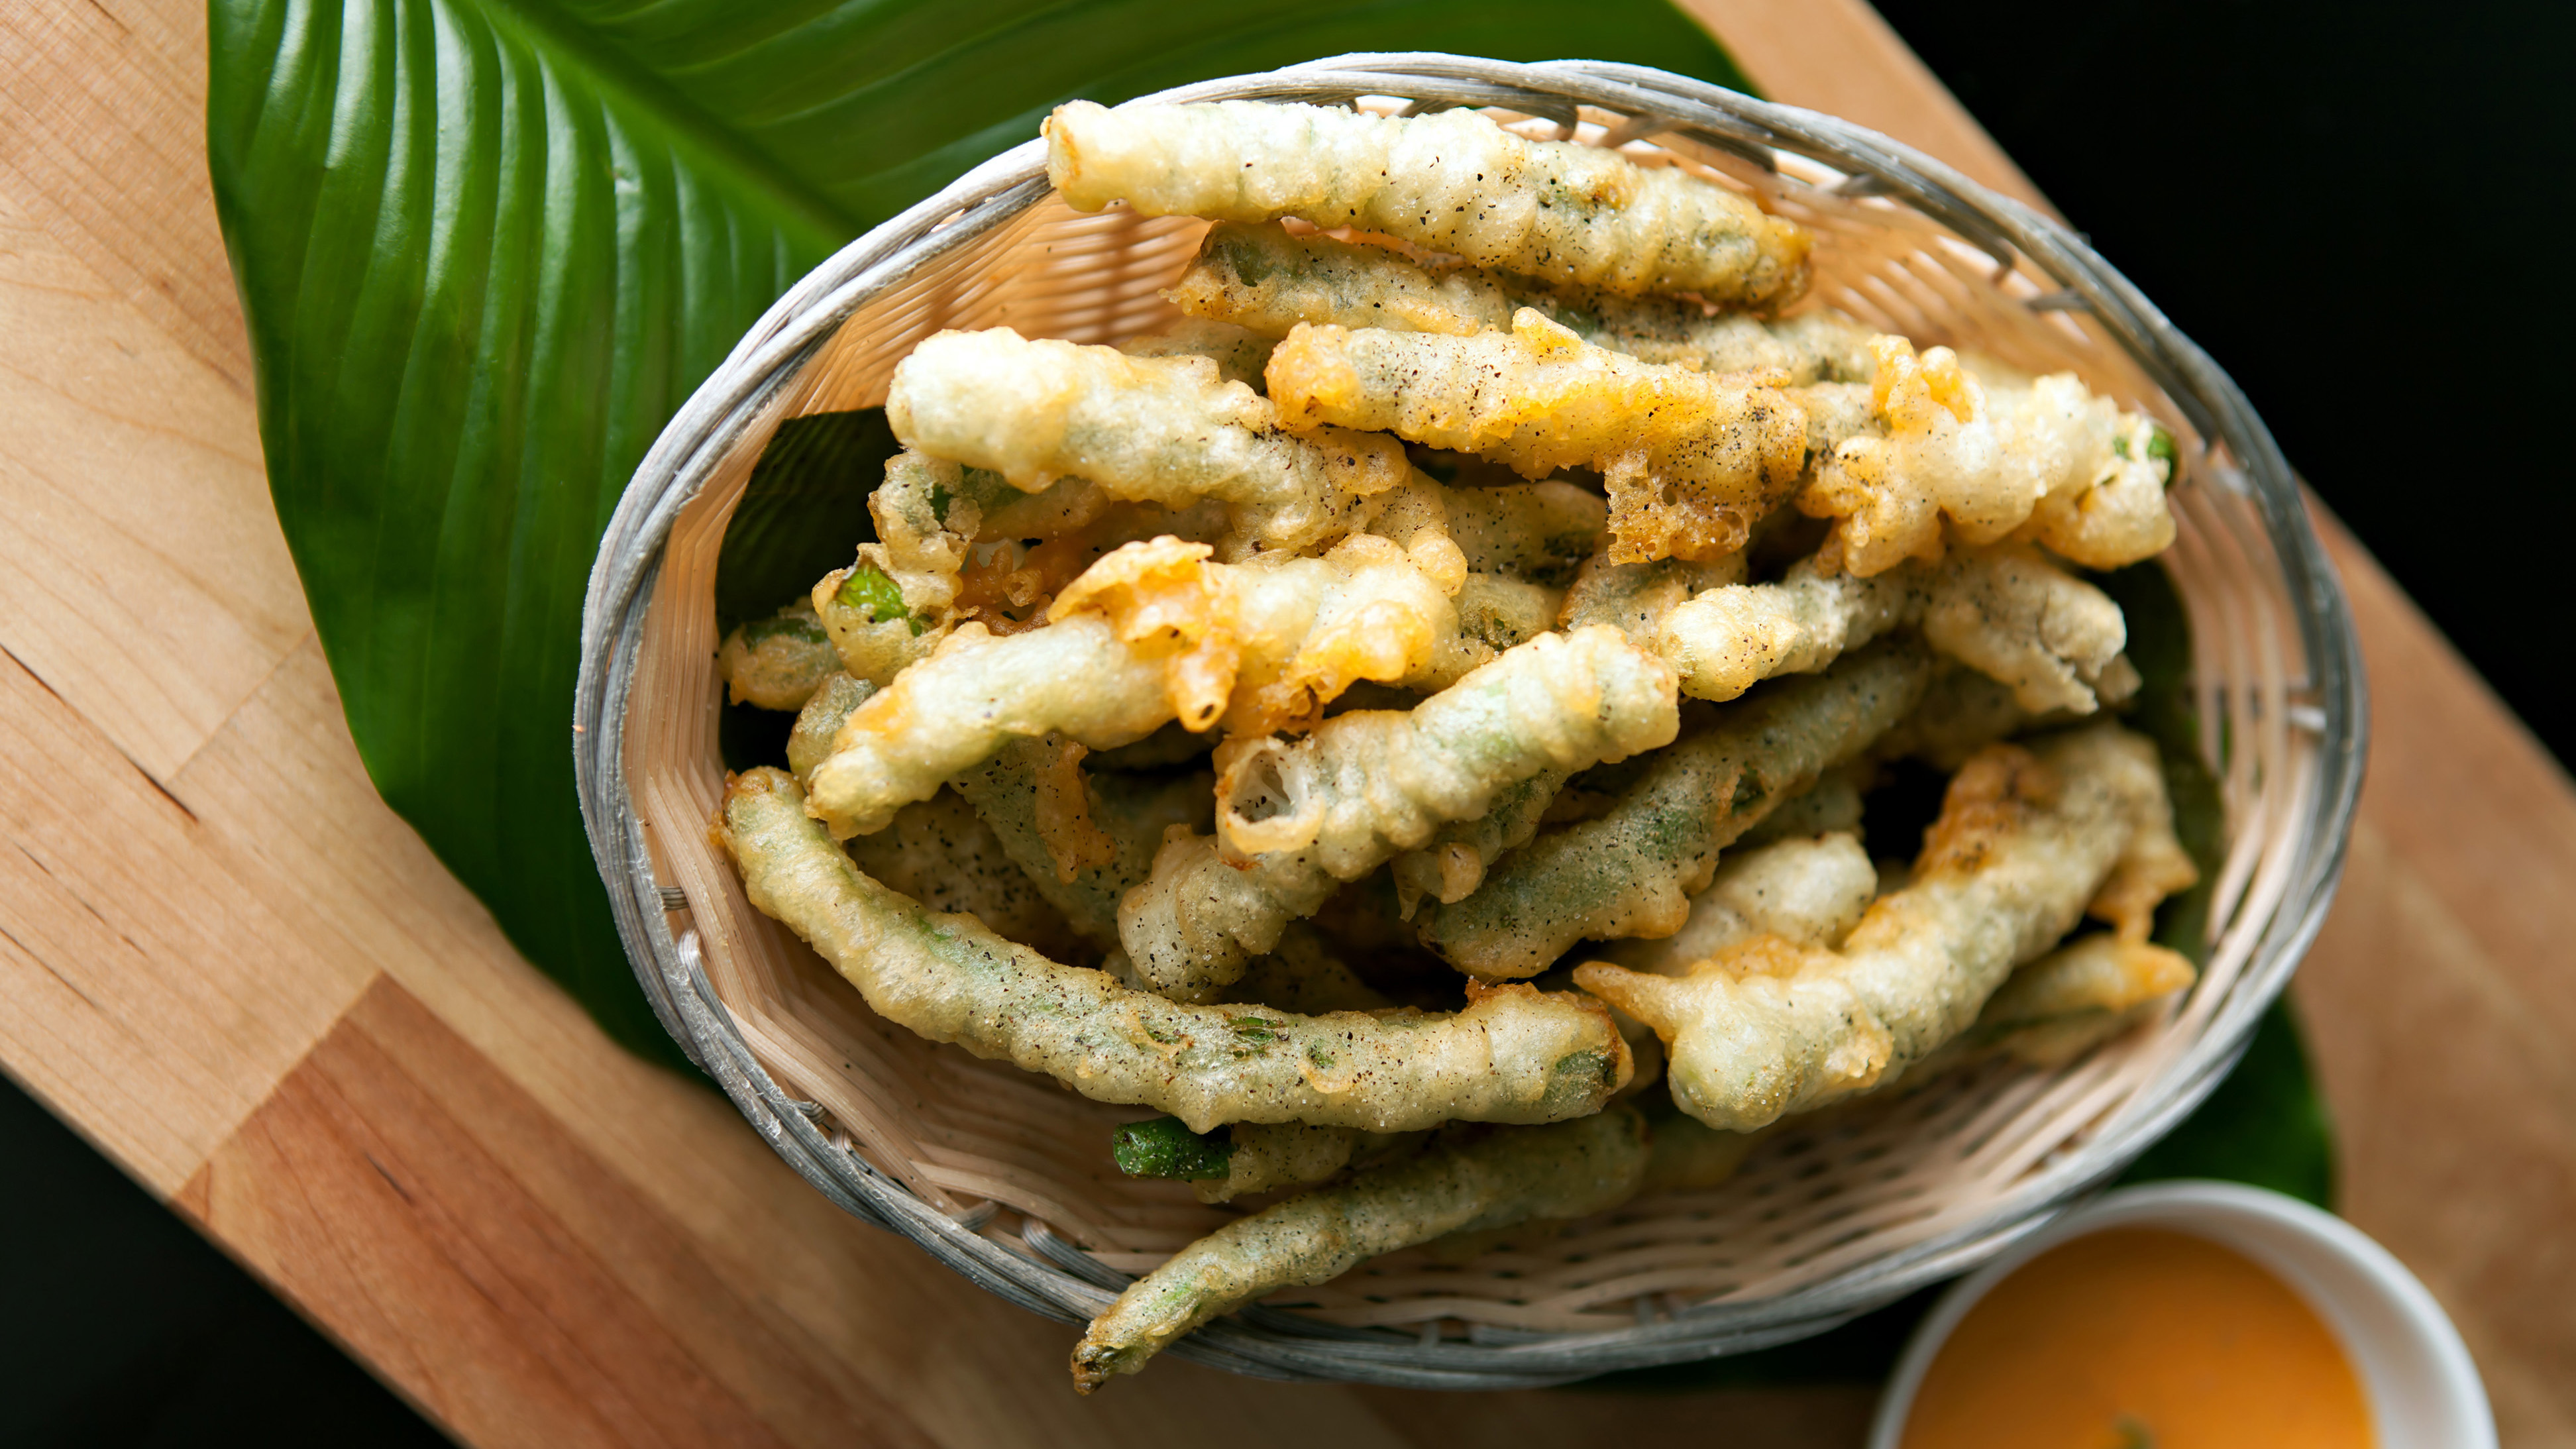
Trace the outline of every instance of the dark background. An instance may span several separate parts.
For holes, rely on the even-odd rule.
[[[2235,375],[2309,480],[2562,762],[2576,750],[2576,693],[2561,683],[2576,609],[2569,596],[2571,366],[2549,347],[2576,346],[2576,270],[2567,258],[2576,125],[2564,64],[2576,51],[2576,4],[2259,3],[2255,0],[2022,0],[1990,5],[1884,0],[1882,13],[2074,224]],[[0,1413],[0,1444],[437,1444],[427,1425],[14,1087],[0,1089]],[[2371,687],[2393,697],[2416,683],[2382,676]]]

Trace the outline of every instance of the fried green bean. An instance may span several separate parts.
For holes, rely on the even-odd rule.
[[[1235,979],[1249,958],[1271,949],[1287,922],[1312,914],[1343,881],[1359,878],[1402,851],[1422,847],[1442,823],[1482,816],[1507,789],[1546,770],[1571,770],[1655,748],[1671,740],[1678,725],[1669,670],[1606,629],[1543,636],[1511,651],[1410,711],[1354,711],[1330,718],[1294,744],[1268,738],[1233,741],[1219,754],[1218,829],[1240,866],[1221,856],[1216,839],[1176,834],[1158,852],[1151,877],[1120,904],[1120,938],[1142,977],[1163,989],[1191,992]]]
[[[1675,666],[1684,694],[1714,701],[1731,700],[1767,677],[1819,670],[1847,651],[1921,616],[1929,588],[1919,569],[1901,569],[1865,579],[1846,573],[1820,575],[1811,561],[1801,561],[1778,583],[1730,585],[1711,589],[1675,606],[1665,617],[1656,642],[1663,656]]]
[[[1471,894],[1495,859],[1529,841],[1573,771],[1551,768],[1503,790],[1481,816],[1442,824],[1423,846],[1394,857],[1391,867],[1401,917],[1410,920],[1424,895],[1449,905]]]
[[[1996,745],[1969,761],[1954,779],[1907,887],[1879,897],[1838,951],[1762,936],[1736,945],[1679,980],[1596,962],[1577,968],[1577,983],[1654,1028],[1668,1049],[1668,1081],[1678,1106],[1712,1127],[1746,1131],[1870,1088],[1928,1057],[1969,1025],[2015,966],[2046,953],[2074,924],[2143,831],[2170,814],[2153,743],[2105,724],[2019,746]]]
[[[997,933],[1049,956],[1081,950],[1082,940],[1011,857],[997,837],[954,792],[944,790],[928,799],[904,806],[884,831],[850,842],[847,849],[857,869],[935,912],[972,914]]]
[[[2044,1067],[2060,1065],[2133,1025],[2150,1005],[2192,985],[2199,973],[2187,957],[2153,943],[2127,941],[2111,931],[2085,936],[2015,971],[1988,1001],[1958,1043],[1972,1050],[2003,1051],[2026,1063]]]
[[[829,755],[833,740],[848,717],[876,691],[867,680],[857,679],[842,671],[826,676],[806,703],[792,728],[786,749],[789,768],[801,784],[809,781],[815,767]]]
[[[716,666],[733,703],[748,703],[765,710],[800,710],[827,676],[840,670],[841,664],[828,634],[808,602],[799,599],[780,609],[776,615],[739,624],[721,642]]]
[[[2117,702],[2135,688],[2135,674],[2121,658],[2126,629],[2118,606],[2097,588],[2062,569],[2025,544],[1953,549],[1938,565],[1907,564],[1870,577],[1821,572],[1813,559],[1799,562],[1781,582],[1715,587],[1669,609],[1654,637],[1656,648],[1675,666],[1684,694],[1715,701],[1730,700],[1766,677],[1817,670],[1844,652],[1892,629],[1919,623],[1932,646],[2009,686],[2025,710],[2091,713],[2103,697]]]
[[[1406,480],[1411,470],[1395,441],[1328,427],[1296,434],[1282,431],[1274,405],[1242,385],[1222,380],[1215,362],[1196,356],[1132,357],[1108,347],[1022,337],[1008,328],[935,334],[918,345],[895,369],[887,402],[887,421],[909,449],[997,472],[1022,490],[1035,493],[1067,475],[1087,479],[1115,498],[1181,507],[1209,498],[1227,504],[1234,523],[1226,556],[1314,547],[1349,531],[1357,502]]]
[[[994,637],[979,623],[962,624],[927,658],[903,671],[850,715],[834,739],[831,752],[811,773],[812,806],[842,839],[879,831],[903,804],[930,796],[943,782],[989,757],[1012,738],[1059,732],[1091,748],[1111,748],[1143,738],[1177,715],[1200,728],[1213,722],[1223,694],[1211,705],[1186,669],[1190,657],[1179,650],[1123,640],[1107,618],[1084,613],[1026,633]],[[1203,719],[1187,719],[1180,708],[1195,703]]]
[[[1684,925],[1670,936],[1607,942],[1599,957],[1633,970],[1678,977],[1736,943],[1767,934],[1805,946],[1837,946],[1864,914],[1879,886],[1874,865],[1854,834],[1837,832],[1777,841],[1757,848],[1728,851],[1707,888],[1693,898]]]
[[[1311,722],[1324,705],[1357,680],[1436,688],[1454,681],[1491,657],[1491,650],[1461,632],[1454,606],[1404,549],[1382,536],[1348,536],[1322,559],[1286,558],[1243,567],[1207,563],[1208,546],[1169,538],[1127,545],[1099,559],[1055,597],[1046,627],[998,637],[969,621],[850,717],[811,780],[815,810],[844,836],[876,829],[887,812],[989,757],[1012,737],[1059,733],[1092,750],[1126,746],[1174,719],[1197,731],[1222,722],[1230,730],[1256,734]]]
[[[1051,849],[1041,821],[1041,781],[1064,756],[1061,741],[1016,737],[987,759],[961,772],[950,782],[998,837],[1005,852],[1028,874],[1034,886],[1087,942],[1104,949],[1118,945],[1117,906],[1124,894],[1149,876],[1155,852],[1169,827],[1207,824],[1213,776],[1205,771],[1164,780],[1092,773],[1082,780],[1090,819],[1108,847],[1106,858],[1079,863],[1068,874],[1062,849]]]
[[[1263,389],[1263,371],[1275,339],[1223,320],[1188,316],[1162,329],[1128,338],[1118,344],[1118,350],[1128,356],[1144,358],[1180,356],[1204,357],[1217,365],[1219,378],[1230,383],[1240,383],[1257,392]]]
[[[1752,523],[1797,486],[1806,462],[1808,418],[1800,404],[1782,390],[1742,376],[1714,376],[1595,347],[1525,307],[1509,331],[1464,336],[1301,324],[1274,350],[1265,375],[1282,424],[1295,428],[1332,426],[1392,432],[1412,442],[1494,458],[1533,479],[1566,467],[1598,468],[1606,480],[1612,560],[1628,564],[1666,557],[1711,558],[1742,549]]]
[[[1566,629],[1603,623],[1617,628],[1639,647],[1663,653],[1665,624],[1675,609],[1705,592],[1742,582],[1747,561],[1740,551],[1704,563],[1671,558],[1642,563],[1616,563],[1605,553],[1586,561],[1566,596],[1561,617]]]
[[[1594,1116],[1544,1127],[1449,1134],[1418,1156],[1360,1175],[1345,1184],[1293,1197],[1197,1240],[1133,1286],[1093,1322],[1071,1360],[1077,1388],[1087,1393],[1115,1376],[1137,1372],[1161,1349],[1206,1322],[1286,1287],[1327,1282],[1374,1256],[1445,1236],[1545,1218],[1578,1218],[1616,1206],[1634,1196],[1645,1179],[1652,1152],[1650,1131],[1637,1111],[1623,1105]]]
[[[1919,355],[1904,337],[1876,336],[1869,423],[1824,449],[1797,503],[1803,512],[1836,520],[1825,549],[1840,568],[1868,577],[1912,558],[1937,560],[1947,542],[1981,546],[2012,537],[2034,538],[2086,567],[2112,568],[2157,554],[2176,536],[2164,493],[2174,480],[2172,441],[2152,447],[2161,430],[2088,391],[2072,372],[2032,378],[1937,347]]]
[[[1470,569],[1556,588],[1570,584],[1585,561],[1601,549],[1606,527],[1606,504],[1599,495],[1559,479],[1532,483],[1444,489],[1445,520]]]
[[[762,767],[734,777],[717,824],[717,836],[736,861],[750,902],[807,941],[854,985],[877,1014],[918,1034],[1045,1075],[1094,1100],[1156,1108],[1202,1132],[1224,1121],[1299,1122],[1389,1132],[1418,1130],[1453,1120],[1541,1123],[1594,1114],[1633,1070],[1624,1044],[1597,1001],[1518,986],[1471,992],[1467,1007],[1454,1014],[1348,1012],[1307,1017],[1255,1007],[1183,1005],[1121,986],[1103,971],[1060,965],[967,915],[936,913],[865,874],[805,810],[801,791],[784,771]]]
[[[1732,191],[1674,168],[1643,168],[1615,151],[1570,143],[1526,141],[1467,111],[1390,119],[1317,106],[1252,102],[1131,104],[1112,109],[1076,100],[1059,107],[1046,124],[1050,182],[1075,210],[1095,211],[1118,200],[1145,216],[1180,214],[1249,224],[1296,216],[1319,227],[1355,226],[1499,270],[1635,296],[1651,292],[1694,292],[1719,306],[1777,307],[1794,300],[1807,286],[1808,234]]]
[[[1525,977],[1545,969],[1580,940],[1670,935],[1688,920],[1689,898],[1707,885],[1722,850],[1784,800],[1807,788],[1823,771],[1856,755],[1912,707],[1929,672],[1928,656],[1910,641],[1896,638],[1847,657],[1825,673],[1780,681],[1728,709],[1715,724],[1654,755],[1607,816],[1544,833],[1497,863],[1477,890],[1456,904],[1425,908],[1421,942],[1462,970],[1481,977]]]
[[[1867,382],[1874,363],[1867,330],[1833,312],[1815,311],[1789,320],[1770,320],[1671,297],[1628,297],[1581,286],[1551,286],[1457,262],[1421,261],[1397,251],[1316,234],[1292,235],[1280,226],[1224,222],[1212,227],[1194,260],[1167,297],[1189,314],[1278,339],[1301,323],[1466,335],[1510,328],[1515,311],[1526,305],[1593,344],[1655,362],[1691,365],[1708,372],[1778,371],[1794,384]]]

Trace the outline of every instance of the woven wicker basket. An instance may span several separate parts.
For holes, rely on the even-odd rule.
[[[2158,416],[2183,440],[2190,481],[2174,493],[2181,537],[2166,559],[2195,628],[2197,699],[2229,822],[2206,974],[2173,1013],[2053,1072],[2000,1065],[1954,1074],[1897,1101],[1779,1134],[1722,1190],[1642,1199],[1543,1244],[1452,1265],[1410,1252],[1207,1327],[1173,1352],[1249,1374],[1444,1387],[1520,1386],[1750,1349],[1810,1334],[1976,1263],[2110,1177],[2198,1103],[2235,1060],[2316,930],[2336,880],[2363,762],[2364,692],[2349,614],[2274,442],[2232,382],[2069,230],[1903,146],[1838,120],[1638,67],[1579,62],[1520,65],[1434,54],[1356,55],[1174,90],[1162,98],[1485,107],[1533,136],[1569,135],[1740,186],[1816,232],[1814,300],[1926,344],[1969,344],[2035,372],[2074,368],[2094,389]],[[1008,324],[1025,334],[1107,342],[1171,318],[1162,298],[1205,223],[1069,211],[1046,186],[1042,142],[1027,142],[849,246],[784,296],[664,430],[625,495],[600,548],[587,603],[576,736],[585,818],[631,957],[664,1022],[789,1163],[848,1212],[902,1232],[991,1292],[1067,1322],[1090,1317],[1132,1276],[1225,1218],[1175,1183],[1123,1179],[1109,1166],[1109,1129],[1136,1116],[885,1024],[818,957],[750,906],[705,832],[720,795],[713,589],[718,546],[756,458],[782,418],[881,404],[894,362],[933,330]]]

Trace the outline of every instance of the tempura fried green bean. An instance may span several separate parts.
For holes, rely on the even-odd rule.
[[[2126,628],[2119,608],[2107,595],[2022,544],[1954,549],[1937,565],[1908,564],[1870,577],[1820,571],[1813,560],[1801,561],[1778,583],[1714,588],[1668,610],[1654,641],[1678,672],[1684,693],[1703,699],[1730,700],[1764,678],[1819,669],[1839,655],[1893,628],[1918,623],[1934,647],[2009,686],[2025,711],[2091,713],[2102,697],[2117,702],[2135,688],[2135,675],[2121,658]]]
[[[1186,313],[1278,338],[1302,323],[1464,335],[1510,328],[1515,310],[1526,305],[1593,344],[1655,362],[1691,365],[1708,372],[1779,371],[1793,384],[1867,381],[1875,361],[1865,345],[1872,333],[1835,313],[1818,311],[1780,322],[1737,312],[1717,312],[1680,297],[1628,297],[1580,286],[1550,286],[1460,263],[1420,261],[1393,250],[1316,234],[1293,235],[1277,225],[1218,224],[1210,230],[1192,264],[1167,296]]]
[[[727,682],[730,701],[772,710],[800,710],[825,678],[841,669],[841,662],[831,640],[809,603],[800,599],[782,608],[777,614],[738,625],[722,640],[717,659],[718,675]]]
[[[1992,996],[1959,1041],[1972,1049],[2004,1051],[2034,1066],[2058,1066],[2137,1022],[2141,1009],[2192,985],[2198,972],[2188,958],[2154,943],[2123,940],[2116,932],[2090,934],[2017,970]]]
[[[1220,319],[1189,316],[1159,330],[1131,337],[1119,343],[1117,349],[1128,356],[1144,358],[1180,356],[1204,357],[1217,365],[1219,377],[1226,382],[1242,384],[1257,392],[1263,388],[1263,371],[1275,338]]]
[[[1817,671],[1847,651],[1921,615],[1928,590],[1919,570],[1899,569],[1866,580],[1848,573],[1821,575],[1810,561],[1801,561],[1779,583],[1729,585],[1708,590],[1672,608],[1664,618],[1655,643],[1676,669],[1684,694],[1714,701],[1732,700],[1766,677]]]
[[[1757,848],[1729,852],[1720,863],[1708,887],[1692,899],[1684,925],[1669,937],[1608,942],[1598,954],[1620,966],[1667,976],[1686,976],[1693,967],[1741,941],[1768,934],[1806,946],[1837,946],[1862,917],[1879,887],[1874,864],[1853,833],[1836,832],[1777,841]]]
[[[1232,1223],[1190,1245],[1126,1291],[1093,1322],[1071,1360],[1077,1388],[1087,1393],[1116,1375],[1137,1372],[1157,1352],[1198,1326],[1285,1287],[1327,1282],[1372,1257],[1453,1233],[1505,1226],[1537,1218],[1577,1218],[1608,1209],[1633,1197],[1645,1179],[1652,1148],[1644,1118],[1622,1105],[1595,1116],[1545,1127],[1458,1134],[1414,1157],[1361,1175],[1344,1185],[1300,1195]]]
[[[1421,942],[1464,971],[1482,977],[1525,977],[1545,969],[1580,940],[1669,935],[1686,923],[1690,897],[1707,885],[1722,849],[1825,770],[1856,755],[1911,708],[1929,671],[1928,655],[1908,640],[1896,638],[1847,657],[1823,674],[1779,681],[1731,708],[1718,722],[1649,758],[1641,775],[1607,816],[1544,833],[1497,863],[1477,890],[1456,904],[1425,908]]]
[[[831,743],[850,714],[876,691],[873,684],[838,671],[822,680],[799,714],[785,749],[790,770],[801,784],[809,781],[815,767],[830,754]]]
[[[1679,980],[1591,962],[1575,972],[1580,985],[1655,1028],[1669,1049],[1668,1080],[1677,1105],[1712,1127],[1745,1131],[1857,1092],[1925,1058],[1968,1026],[2015,965],[2047,952],[2075,922],[2166,797],[2153,743],[2106,724],[2020,746],[1994,746],[1971,760],[1954,779],[1907,887],[1879,898],[1837,952],[1764,936],[1739,944]]]
[[[1018,737],[987,759],[959,773],[951,783],[996,835],[1005,851],[1029,876],[1035,889],[1062,913],[1071,927],[1093,945],[1104,949],[1118,945],[1116,910],[1121,897],[1149,875],[1154,855],[1169,827],[1205,823],[1213,777],[1206,772],[1163,779],[1094,774],[1083,781],[1090,819],[1108,847],[1106,859],[1083,861],[1068,875],[1060,850],[1050,848],[1041,819],[1041,781],[1062,757],[1062,742]]]
[[[977,332],[941,332],[920,343],[894,370],[886,415],[899,440],[920,452],[997,472],[1015,486],[1033,493],[1068,475],[1089,480],[1113,497],[1180,507],[1208,498],[1227,504],[1235,524],[1227,555],[1315,546],[1349,530],[1356,501],[1404,482],[1411,471],[1394,440],[1335,429],[1282,432],[1275,407],[1243,385],[1223,380],[1214,361],[1195,356],[1131,357],[1114,348],[1023,337],[1003,327]]]
[[[2121,416],[2113,403],[2090,393],[2071,372],[2028,379],[1989,365],[1981,379],[1947,347],[1921,354],[1900,336],[1874,338],[1873,429],[1842,439],[1822,458],[1797,503],[1805,513],[1837,520],[1826,548],[1841,568],[1868,577],[1910,558],[1938,559],[1945,537],[1971,545],[1997,542],[2024,530],[2089,567],[2108,568],[2150,557],[2172,541],[2175,529],[2163,493],[2173,480],[2174,449],[2149,422]]]
[[[1600,495],[1559,479],[1534,483],[1445,489],[1442,495],[1447,526],[1470,569],[1557,588],[1570,584],[1585,561],[1601,550],[1606,524],[1606,505]]]
[[[1090,749],[1109,749],[1138,740],[1174,718],[1195,731],[1218,724],[1254,734],[1308,722],[1357,679],[1422,687],[1445,686],[1492,656],[1489,648],[1461,633],[1453,604],[1395,542],[1364,533],[1347,538],[1322,559],[1290,558],[1247,567],[1207,563],[1208,546],[1169,538],[1125,546],[1098,560],[1056,597],[1044,627],[1000,637],[969,621],[850,717],[811,779],[815,810],[844,835],[876,829],[888,811],[989,757],[1011,737],[1058,732]]]
[[[1594,347],[1532,309],[1517,312],[1511,331],[1462,336],[1300,324],[1273,352],[1267,371],[1270,393],[1286,426],[1387,430],[1414,442],[1491,457],[1533,478],[1570,466],[1598,468],[1607,480],[1613,561],[1714,557],[1741,549],[1751,524],[1798,484],[1806,459],[1807,415],[1789,393],[1736,376],[1713,376]]]
[[[1502,791],[1482,815],[1441,825],[1424,845],[1395,857],[1391,865],[1400,915],[1409,920],[1424,895],[1447,905],[1472,894],[1493,861],[1530,840],[1573,771],[1550,768]]]
[[[1802,227],[1768,215],[1747,198],[1674,168],[1644,168],[1611,150],[1566,143],[1526,141],[1467,111],[1388,119],[1334,108],[1249,102],[1131,104],[1112,109],[1077,100],[1059,107],[1046,124],[1050,182],[1074,209],[1092,212],[1118,200],[1145,216],[1182,214],[1243,223],[1298,217],[1320,227],[1357,226],[1487,267],[1634,296],[1650,292],[1695,292],[1720,305],[1774,308],[1795,299],[1806,287],[1809,239]]]
[[[1235,979],[1248,959],[1271,949],[1285,923],[1312,914],[1341,882],[1358,878],[1402,851],[1422,847],[1442,823],[1482,816],[1508,789],[1546,770],[1570,771],[1658,747],[1672,739],[1678,724],[1669,669],[1605,629],[1543,636],[1500,657],[1411,711],[1352,711],[1327,720],[1311,735],[1293,744],[1266,738],[1233,742],[1219,755],[1218,828],[1240,865],[1221,856],[1216,839],[1175,834],[1156,856],[1152,876],[1120,904],[1120,938],[1142,977],[1163,989],[1193,991]]]
[[[1454,1120],[1547,1123],[1595,1113],[1631,1074],[1627,1050],[1598,1002],[1519,987],[1474,992],[1460,1013],[1300,1016],[1256,1007],[1184,1005],[1120,986],[1105,972],[1057,964],[969,916],[936,913],[866,875],[805,810],[801,792],[785,772],[762,767],[734,778],[728,789],[717,834],[738,865],[751,904],[787,925],[852,982],[877,1014],[920,1035],[1050,1076],[1093,1100],[1155,1107],[1201,1131],[1225,1121],[1300,1122],[1395,1133]]]

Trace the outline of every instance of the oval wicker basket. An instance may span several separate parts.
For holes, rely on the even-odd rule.
[[[1172,1351],[1243,1373],[1417,1386],[1516,1387],[1760,1347],[1813,1333],[1980,1261],[2113,1175],[2197,1104],[2233,1063],[2318,927],[2339,870],[2363,761],[2364,689],[2349,613],[2275,442],[2230,380],[2067,228],[1899,144],[1841,121],[1640,67],[1583,62],[1521,65],[1435,54],[1356,55],[1178,89],[1160,97],[1489,108],[1529,134],[1612,145],[1740,187],[1816,232],[1814,300],[1919,341],[1969,344],[2035,372],[2073,368],[2094,389],[2158,416],[2183,440],[2190,480],[2173,495],[2181,536],[2166,558],[2195,628],[2195,693],[2229,822],[2207,971],[2170,1015],[2051,1072],[2000,1065],[1958,1073],[1883,1105],[1780,1133],[1722,1190],[1642,1199],[1549,1241],[1455,1265],[1410,1252],[1208,1326]],[[713,587],[718,546],[754,461],[782,418],[882,404],[893,363],[935,329],[1002,325],[1088,343],[1116,340],[1174,315],[1159,295],[1194,249],[1204,222],[1071,212],[1047,188],[1042,141],[1029,141],[850,245],[783,296],[669,424],[636,474],[601,543],[587,601],[575,738],[586,821],[637,974],[666,1025],[796,1171],[851,1213],[905,1234],[975,1282],[1038,1313],[1079,1322],[1174,1248],[1224,1219],[1175,1183],[1123,1179],[1108,1164],[1111,1125],[1138,1117],[889,1026],[804,945],[752,910],[705,831],[720,794]]]

